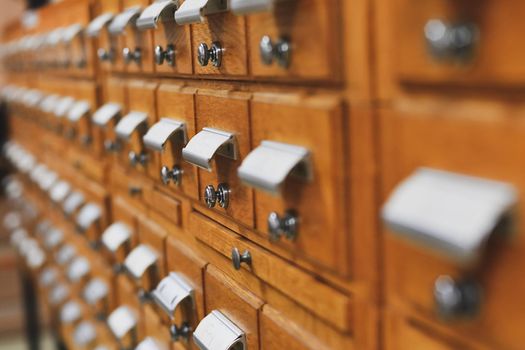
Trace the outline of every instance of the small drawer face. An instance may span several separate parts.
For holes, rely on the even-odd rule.
[[[158,164],[157,155],[147,151],[144,146],[143,137],[148,127],[156,123],[157,118],[156,111],[156,92],[157,84],[143,81],[133,81],[128,86],[128,110],[131,112],[145,113],[147,117],[143,128],[139,126],[132,133],[128,141],[123,143],[121,152],[122,160],[126,166],[130,166],[130,151],[137,155],[145,155],[147,160],[143,163],[137,160],[134,168],[147,174],[155,179],[158,178]]]
[[[401,111],[383,111],[381,118],[381,138],[383,157],[382,195],[384,203],[397,185],[420,167],[425,167],[492,180],[501,181],[511,184],[521,193],[525,187],[525,181],[520,175],[512,151],[524,146],[525,124],[501,117],[499,109],[486,107],[484,111],[486,118],[480,120],[478,111],[468,108],[463,112],[455,112],[449,115]],[[448,322],[438,317],[434,292],[439,276],[449,276],[459,282],[470,270],[449,257],[414,243],[399,239],[390,230],[386,230],[386,247],[385,264],[387,299],[392,303],[401,303],[421,310],[428,318],[439,321],[464,334],[470,334],[494,347],[512,348],[520,338],[525,322],[516,308],[520,303],[520,295],[525,292],[525,284],[515,276],[515,267],[525,263],[523,252],[525,248],[521,233],[523,229],[522,223],[518,221],[514,238],[504,239],[498,244],[489,245],[491,252],[489,256],[483,256],[474,280],[482,289],[483,297],[479,305],[479,311],[470,319],[463,320],[458,324],[455,319]],[[439,110],[459,111],[463,108],[457,105],[441,106]],[[524,215],[523,208],[517,207],[517,217]]]
[[[264,303],[251,293],[243,289],[212,265],[208,265],[205,275],[205,287],[206,309],[207,315],[214,310],[219,311],[244,332],[246,339],[247,349],[259,349],[258,320],[258,312]]]
[[[113,223],[120,222],[127,226],[131,231],[131,236],[128,242],[121,245],[115,252],[105,251],[109,260],[112,265],[117,263],[122,264],[125,258],[129,253],[138,243],[138,225],[137,221],[140,215],[136,209],[130,206],[124,198],[115,195],[112,205],[113,213],[112,212]]]
[[[196,74],[221,75],[226,75],[239,76],[247,74],[247,60],[245,26],[246,26],[245,19],[241,16],[236,16],[229,12],[225,12],[206,16],[207,22],[200,24],[191,24],[192,34],[193,59]],[[205,65],[200,64],[198,58],[198,49],[201,44],[204,44],[208,50],[212,50],[213,42],[219,45],[218,50],[222,49],[219,67],[211,60]]]
[[[197,168],[182,159],[182,149],[185,145],[184,137],[189,141],[195,134],[195,89],[191,88],[183,88],[177,85],[168,84],[164,84],[159,87],[157,94],[157,108],[159,119],[166,118],[185,124],[185,128],[186,136],[181,138],[179,135],[175,135],[166,142],[164,149],[160,154],[160,168],[165,166],[169,169],[176,167],[182,169],[182,176],[180,182],[176,182],[172,178],[167,185],[174,190],[185,194],[195,199],[199,198]]]
[[[189,324],[195,329],[199,321],[205,316],[204,307],[203,275],[206,264],[207,263],[192,253],[189,247],[174,238],[168,238],[167,243],[166,254],[168,273],[174,272],[182,276],[187,283],[193,288],[194,292],[193,300],[195,307],[195,314],[191,315],[181,315],[185,320],[189,320]]]
[[[411,348],[417,349],[440,350],[465,349],[465,350],[484,349],[486,348],[473,344],[468,344],[462,341],[451,338],[441,334],[431,328],[412,320],[403,318],[396,315],[389,315],[385,328],[386,333],[385,338],[389,349],[395,350],[399,350]]]
[[[124,59],[127,72],[153,72],[153,54],[152,50],[153,46],[152,41],[152,34],[150,30],[143,31],[139,30],[134,24],[131,24],[126,27],[125,31],[122,35],[124,38],[124,45],[123,50],[130,49],[132,53],[137,53],[136,49],[140,51],[140,59],[136,58],[126,62],[124,55],[124,50],[120,53]],[[123,0],[123,8],[126,9],[137,6],[144,10],[149,5],[150,1],[148,0]]]
[[[158,256],[155,265],[150,269],[150,273],[146,271],[145,275],[141,280],[141,287],[148,292],[154,289],[162,277],[166,275],[165,266],[165,248],[167,233],[163,228],[154,221],[144,219],[139,221],[139,239],[141,244],[145,244],[149,248]]]
[[[171,337],[169,327],[168,325],[162,323],[162,320],[151,305],[145,305],[144,310],[145,322],[145,328],[144,332],[146,337],[150,337],[154,339],[157,344],[162,349],[170,349],[171,345]]]
[[[93,125],[93,135],[94,139],[98,139],[104,152],[108,156],[116,156],[118,140],[116,135],[115,128],[118,122],[127,112],[127,92],[124,81],[117,79],[108,78],[102,86],[102,91],[103,105],[114,104],[119,107],[120,111],[106,123],[103,125]]]
[[[74,108],[77,115],[81,115],[77,122],[72,122],[73,134],[78,144],[82,147],[92,149],[98,157],[102,154],[102,141],[98,138],[99,136],[94,134],[92,130],[92,122],[91,117],[98,105],[98,90],[95,84],[89,83],[75,83],[78,90],[76,97],[78,101],[87,102],[86,109],[82,109],[82,103],[77,104]]]
[[[236,219],[249,226],[253,226],[253,191],[248,187],[242,185],[237,175],[237,169],[241,163],[241,159],[249,152],[250,140],[248,101],[248,97],[243,95],[237,98],[217,95],[206,95],[198,93],[196,100],[196,126],[197,133],[204,128],[212,128],[235,134],[237,149],[237,160],[216,154],[212,163],[212,168],[211,172],[199,168],[200,193],[201,201],[205,200],[204,192],[207,186],[212,185],[217,192],[220,184],[226,184],[230,191],[227,205],[224,209],[218,204],[214,205],[218,210]]]
[[[342,134],[342,113],[340,103],[335,99],[319,100],[300,100],[293,102],[281,102],[268,96],[255,96],[252,105],[252,144],[256,148],[268,140],[301,147],[309,152],[311,172],[310,179],[294,176],[291,172],[281,186],[280,194],[275,195],[259,189],[255,191],[256,228],[263,236],[269,236],[269,224],[270,217],[274,212],[283,220],[288,213],[299,220],[295,231],[295,239],[288,239],[284,234],[274,242],[330,269],[344,273],[348,271],[348,247],[347,235],[344,231],[344,212],[346,208],[344,201],[345,177],[341,175],[344,162]]]
[[[338,44],[338,36],[339,30],[337,18],[339,5],[337,0],[307,0],[299,3],[292,1],[276,2],[274,11],[270,12],[247,15],[249,48],[250,56],[249,61],[251,73],[255,76],[296,78],[316,80],[329,79],[338,79],[338,75],[341,71],[339,58],[341,53]]]
[[[113,17],[106,25],[104,25],[98,34],[94,39],[96,50],[95,54],[99,65],[103,70],[108,71],[112,69],[116,61],[121,58],[120,52],[117,51],[118,42],[116,37],[110,35],[108,29],[107,29],[113,18],[123,10],[120,5],[121,1],[119,0],[105,0],[103,1],[99,1],[98,8],[99,8],[98,15],[108,14],[108,13],[113,15]]]
[[[159,22],[158,27],[153,33],[155,50],[162,49],[164,56],[162,62],[156,62],[155,67],[155,71],[159,73],[193,74],[192,61],[192,55],[195,55],[191,45],[191,26],[187,25],[182,26],[178,25],[172,20],[167,22]]]
[[[400,80],[410,82],[436,83],[509,84],[523,83],[525,79],[525,52],[513,50],[514,42],[512,35],[522,27],[521,18],[509,14],[525,11],[525,4],[521,2],[513,3],[491,0],[478,7],[473,1],[434,0],[421,2],[416,0],[398,0],[393,2],[390,13],[392,20],[391,40],[396,46],[394,51],[398,54],[393,65]],[[460,41],[461,48],[456,48],[452,40]],[[402,15],[409,9],[411,16]],[[512,50],[513,54],[504,54]]]

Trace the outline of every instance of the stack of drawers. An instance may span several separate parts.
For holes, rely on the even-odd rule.
[[[349,143],[349,110],[343,74],[339,11],[343,7],[336,1],[275,2],[271,1],[110,1],[64,0],[37,10],[38,24],[30,28],[14,25],[8,29],[2,53],[10,80],[2,93],[10,114],[11,140],[3,149],[18,171],[9,184],[23,188],[23,201],[39,213],[20,228],[14,245],[22,248],[29,240],[32,251],[21,248],[22,256],[38,260],[31,264],[41,290],[42,303],[48,304],[57,333],[68,348],[126,348],[277,349],[281,348],[338,349],[372,347],[376,345],[374,288],[369,285],[375,270],[355,266],[354,250],[360,259],[369,254],[353,243],[359,235],[372,242],[367,232],[350,235]]]
[[[36,21],[16,22],[7,29],[0,51],[8,80],[1,94],[9,114],[11,137],[2,150],[16,170],[4,186],[20,222],[9,227],[12,241],[38,283],[42,303],[48,306],[55,331],[68,348],[83,349],[465,349],[520,349],[525,312],[520,297],[525,291],[518,269],[525,265],[519,194],[524,188],[518,151],[524,144],[523,99],[518,90],[525,72],[524,50],[515,47],[513,35],[523,29],[522,20],[512,15],[525,9],[519,1],[417,0],[187,0],[183,1],[113,0],[62,0],[35,11]]]

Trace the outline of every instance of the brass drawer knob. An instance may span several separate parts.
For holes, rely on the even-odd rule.
[[[162,46],[159,45],[155,47],[154,53],[155,55],[155,61],[157,65],[163,65],[165,61],[169,66],[174,66],[175,64],[175,50],[174,46],[170,44],[167,47],[165,51]]]
[[[197,51],[197,55],[198,61],[201,66],[207,66],[210,61],[214,67],[220,67],[222,62],[223,48],[219,42],[213,42],[210,49],[206,43],[201,43],[198,47]]]
[[[274,43],[269,36],[266,35],[261,38],[260,45],[260,55],[262,63],[266,65],[272,65],[275,60],[279,66],[285,68],[289,67],[291,58],[291,47],[290,43],[288,39],[282,38],[278,39],[278,41]]]
[[[282,217],[276,212],[271,212],[268,216],[267,222],[270,240],[275,241],[279,240],[283,236],[289,240],[293,240],[297,237],[298,218],[293,212],[289,211]]]
[[[424,34],[429,52],[434,58],[442,60],[465,60],[471,58],[476,44],[478,40],[479,32],[476,26],[470,23],[465,23],[451,24],[439,19],[430,19],[425,25],[424,30]]]
[[[142,58],[142,54],[140,49],[138,47],[134,50],[131,49],[127,47],[122,50],[122,54],[125,64],[128,64],[132,62],[138,63],[139,65]]]
[[[456,281],[452,277],[444,275],[437,278],[434,285],[434,298],[438,314],[442,317],[446,319],[462,317],[470,317],[475,315],[478,311],[480,306],[482,294],[481,287],[474,281],[467,279]]]
[[[211,185],[206,186],[204,194],[204,199],[206,204],[209,209],[215,207],[216,203],[219,203],[220,207],[227,208],[229,204],[229,200],[230,190],[227,184],[223,183],[218,185],[217,191],[214,187],[215,186]]]
[[[237,270],[241,269],[241,264],[244,263],[248,265],[251,265],[252,261],[251,253],[247,250],[244,251],[242,255],[240,253],[238,249],[233,247],[231,255],[233,267]]]
[[[160,173],[162,181],[164,185],[168,185],[172,180],[175,184],[180,185],[182,179],[183,171],[180,167],[174,165],[171,169],[166,166],[163,166]]]

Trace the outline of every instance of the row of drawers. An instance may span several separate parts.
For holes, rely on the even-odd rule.
[[[151,2],[146,0],[104,1],[99,4],[100,15],[87,23],[84,17],[89,17],[90,1],[74,1],[53,4],[38,12],[43,17],[58,13],[77,12],[81,15],[72,22],[70,17],[64,17],[65,22],[55,21],[53,27],[36,28],[33,33],[3,45],[4,62],[13,70],[26,70],[46,68],[87,75],[95,73],[94,67],[99,64],[103,69],[112,71],[188,75],[192,74],[228,77],[279,78],[337,81],[341,71],[339,58],[341,51],[337,43],[338,21],[334,20],[337,16],[337,1],[326,2],[315,0],[296,2],[254,1],[200,1],[190,0],[182,2],[172,1]]]
[[[70,98],[69,116],[77,114],[75,105],[86,106],[78,119],[64,117],[69,114],[59,101],[54,111],[45,112],[46,98],[41,95],[42,103],[31,106],[16,98],[8,103],[13,115],[21,117],[37,135],[44,135],[56,152],[71,146],[80,153],[94,152],[102,158],[119,163],[127,171],[148,178],[165,191],[199,201],[218,214],[227,216],[246,227],[255,229],[258,236],[271,238],[267,243],[343,274],[347,274],[349,270],[344,231],[344,176],[339,167],[344,164],[343,121],[342,105],[338,98],[327,95],[316,96],[284,95],[201,89],[169,83],[158,85],[152,82],[138,81],[127,82],[111,79],[108,83],[105,105],[93,114],[96,93],[91,85],[78,83],[62,84],[59,92],[66,91],[80,101],[76,105]],[[311,204],[310,198],[315,198],[316,205]],[[111,171],[118,182],[117,172]],[[322,230],[323,240],[318,236]]]
[[[62,232],[62,239],[56,239],[56,230],[51,228],[33,230],[48,252],[48,261],[58,260],[57,264],[64,264],[65,275],[72,284],[68,287],[58,287],[58,295],[66,295],[60,289],[82,292],[92,278],[97,277],[111,285],[113,271],[126,271],[126,274],[120,274],[114,287],[115,298],[99,304],[104,310],[91,307],[95,314],[108,314],[118,306],[125,305],[131,315],[140,315],[137,319],[135,340],[141,339],[151,324],[152,315],[160,319],[154,322],[163,326],[150,328],[157,338],[170,343],[169,336],[172,323],[162,310],[147,301],[155,294],[160,301],[171,294],[162,294],[163,288],[168,288],[165,293],[173,287],[173,280],[160,280],[174,271],[194,289],[192,296],[196,306],[196,315],[190,319],[192,329],[199,333],[199,321],[208,313],[215,309],[220,310],[244,332],[248,348],[272,348],[277,344],[302,348],[316,348],[320,344],[328,348],[347,348],[352,345],[351,299],[255,245],[241,239],[234,233],[196,212],[190,214],[188,229],[182,234],[172,228],[169,234],[150,212],[147,217],[118,196],[111,201],[112,225],[106,228],[108,213],[104,210],[93,212],[93,206],[103,207],[104,200],[87,188],[83,189],[87,203],[71,214],[67,209],[68,197],[57,204],[54,187],[60,186],[60,179],[48,190],[40,183],[36,186],[22,177],[26,185],[26,193],[50,222]],[[60,257],[73,244],[75,252],[65,264]],[[178,239],[188,240],[188,233],[196,237],[196,245],[192,247]],[[87,181],[76,178],[77,183],[86,185]],[[251,256],[251,261],[244,260],[247,251]],[[82,235],[74,234],[75,228],[81,231]],[[242,256],[236,257],[233,251],[240,252]],[[304,286],[301,292],[296,291],[299,286]],[[281,271],[276,276],[274,269]]]

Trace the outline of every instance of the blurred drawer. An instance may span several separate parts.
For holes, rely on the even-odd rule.
[[[117,52],[117,38],[111,35],[108,28],[115,16],[121,12],[121,0],[105,0],[103,1],[98,1],[96,8],[97,16],[92,19],[86,30],[86,34],[90,39],[92,41],[95,48],[96,59],[99,67],[105,71],[109,71],[114,63],[120,55],[120,52]]]
[[[195,135],[195,97],[196,89],[183,87],[175,84],[161,84],[157,92],[157,110],[160,124],[156,127],[162,128],[149,135],[154,144],[155,151],[160,154],[160,167],[169,171],[167,175],[161,176],[164,172],[159,167],[157,179],[166,186],[176,192],[185,194],[195,199],[199,199],[199,193],[197,173],[197,169],[192,164],[185,162],[182,156],[182,148],[186,145],[187,141]],[[170,134],[158,132],[160,130],[165,130],[172,127]],[[176,123],[178,124],[170,124],[166,121]]]
[[[345,188],[349,185],[345,183],[344,169],[343,114],[340,100],[329,96],[303,97],[293,95],[255,94],[251,104],[252,145],[256,148],[247,154],[238,172],[245,184],[255,187],[255,225],[258,232],[264,237],[269,237],[270,241],[268,245],[270,249],[282,248],[331,270],[346,274],[350,271],[349,260],[349,243],[348,232],[345,232]]]
[[[246,349],[259,349],[258,312],[264,303],[254,295],[244,289],[233,281],[226,275],[212,265],[208,265],[205,274],[205,296],[207,317],[209,317],[211,312],[215,310],[219,312],[223,315],[232,323],[240,329],[245,339]],[[209,331],[213,335],[213,328],[206,328],[207,325],[202,320],[194,333],[194,340],[196,339],[195,334],[205,334]]]
[[[86,81],[76,81],[71,83],[74,88],[72,95],[75,101],[65,116],[65,125],[67,125],[64,131],[66,138],[82,148],[82,150],[91,151],[97,156],[102,155],[101,142],[92,132],[92,123],[91,116],[98,107],[98,89],[95,83]]]
[[[199,19],[184,23],[179,20],[178,24],[185,25],[191,24],[191,33],[193,52],[193,56],[194,74],[210,75],[243,76],[248,74],[247,64],[246,23],[244,18],[240,16],[236,16],[230,12],[223,12],[218,11],[206,16],[201,24]],[[178,22],[178,14],[181,13],[185,6],[184,2],[176,13],[175,18]],[[223,4],[224,11],[227,6],[226,1],[220,1],[218,8]],[[191,0],[186,3],[191,5]],[[198,54],[200,51],[205,55]]]
[[[248,13],[246,17],[248,30],[249,64],[251,74],[258,77],[278,78],[296,78],[314,80],[322,80],[327,79],[340,80],[341,64],[340,57],[342,53],[339,44],[339,23],[338,19],[340,7],[337,0],[308,0],[306,1],[290,1],[276,2],[273,10],[256,13]],[[232,11],[236,11],[235,7],[232,2]],[[240,15],[245,11],[239,8]],[[243,3],[242,0],[236,3]]]
[[[387,314],[385,322],[385,338],[388,350],[398,350],[410,348],[432,350],[445,350],[462,349],[466,350],[483,349],[489,349],[478,344],[453,337],[448,334],[440,332],[423,323],[410,319],[406,319],[400,316],[391,314]]]
[[[139,174],[130,177],[129,173],[126,170],[119,166],[113,166],[110,176],[110,183],[113,194],[116,194],[123,198],[136,208],[140,210],[146,210],[146,202],[145,198],[150,195],[146,192],[154,190],[150,180]]]
[[[522,29],[521,17],[514,15],[525,10],[525,4],[521,2],[503,2],[495,0],[486,1],[480,6],[472,1],[432,0],[423,2],[415,0],[400,0],[391,2],[390,12],[392,27],[390,41],[394,43],[397,54],[394,65],[397,74],[400,80],[409,82],[479,84],[488,85],[515,84],[522,83],[525,79],[525,51],[517,49],[512,34]],[[411,16],[405,16],[408,10]]]
[[[110,216],[108,208],[108,193],[97,183],[88,181],[84,181],[84,185],[82,191],[85,196],[85,204],[80,207],[75,219],[75,225],[77,229],[89,242],[94,247],[98,247],[103,230],[106,228],[109,222]]]
[[[204,290],[204,283],[203,278],[206,262],[196,255],[194,251],[184,244],[173,237],[168,237],[166,255],[167,262],[168,274],[175,273],[191,290],[191,296],[189,300],[182,301],[177,307],[173,315],[168,315],[165,310],[158,309],[166,324],[173,325],[181,329],[183,325],[189,325],[192,329],[196,328],[199,322],[205,315]],[[187,337],[180,337],[178,343],[187,347],[194,348],[190,333]]]
[[[165,194],[156,189],[151,190],[153,191],[147,191],[145,194],[145,201],[148,205],[149,208],[155,211],[173,224],[177,226],[181,226],[182,217],[182,213],[181,202],[172,196],[167,194]]]
[[[524,264],[525,241],[521,233],[523,229],[522,222],[517,222],[513,239],[493,237],[486,246],[488,254],[483,254],[485,245],[481,245],[478,260],[461,262],[450,257],[452,245],[446,251],[437,249],[443,244],[435,240],[431,249],[422,247],[422,241],[411,242],[396,237],[387,228],[385,262],[387,300],[392,305],[413,310],[462,334],[471,336],[495,348],[515,349],[521,338],[521,330],[525,325],[524,310],[519,300],[525,291],[525,283],[521,283],[517,266]],[[522,164],[514,157],[514,150],[522,148],[524,144],[525,125],[522,121],[501,115],[500,109],[489,104],[475,108],[471,105],[454,104],[444,105],[441,100],[438,109],[431,105],[419,105],[397,111],[382,111],[381,118],[383,165],[383,202],[392,193],[394,188],[420,167],[426,167],[493,180],[503,181],[516,187],[522,193],[525,185],[521,172]],[[442,304],[436,301],[441,292],[447,290],[459,296],[459,306],[467,302],[469,307],[439,318],[435,311],[442,310]],[[478,286],[482,293],[481,301],[465,297],[463,290],[469,286]],[[450,221],[448,225],[459,222],[467,226],[473,218],[460,216],[457,221]],[[524,215],[521,205],[512,213],[520,217]],[[453,289],[441,289],[453,282]],[[455,190],[453,198],[459,197],[461,192]],[[436,202],[433,210],[439,211],[439,206]],[[463,184],[469,186],[471,182]]]
[[[126,71],[134,73],[137,72],[153,72],[153,43],[152,32],[138,28],[137,23],[137,19],[131,19],[130,24],[125,27],[123,35],[124,45],[122,49],[122,55]],[[122,0],[122,6],[125,11],[132,8],[139,8],[139,14],[150,4],[150,0]],[[128,49],[131,55],[127,57],[126,52]]]
[[[223,270],[232,278],[247,285],[249,289],[255,292],[261,288],[261,282],[266,283],[290,298],[314,314],[342,332],[349,332],[352,328],[352,315],[353,303],[351,298],[328,286],[319,282],[315,277],[254,244],[249,242],[221,225],[195,212],[190,215],[188,228],[203,245],[204,251],[212,250],[205,255],[209,261]],[[244,259],[245,255],[249,255],[250,259]],[[254,281],[254,275],[258,280]]]
[[[156,83],[139,80],[133,80],[128,83],[128,113],[121,118],[115,129],[120,143],[119,148],[121,163],[123,166],[132,168],[149,175],[153,178],[158,178],[158,162],[156,154],[150,154],[144,146],[143,137],[149,126],[154,125],[157,119],[156,108],[156,93],[157,85]]]
[[[172,344],[169,326],[163,324],[161,319],[157,313],[152,305],[145,305],[144,307],[145,329],[144,333],[145,337],[150,337],[160,349],[170,349]]]
[[[122,117],[127,114],[127,93],[125,81],[117,78],[108,78],[102,85],[102,106],[92,115],[93,135],[94,140],[98,140],[99,144],[94,147],[102,148],[107,156],[113,156],[117,159],[118,143],[115,128]]]
[[[188,143],[183,151],[184,158],[199,167],[199,182],[202,202],[208,206],[241,222],[249,227],[253,226],[253,191],[249,188],[242,185],[237,175],[237,169],[241,163],[242,158],[249,152],[250,142],[249,107],[250,94],[220,90],[199,90],[196,99],[196,134]],[[221,191],[222,186],[224,196],[218,195]]]

